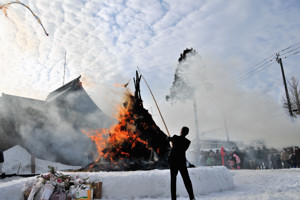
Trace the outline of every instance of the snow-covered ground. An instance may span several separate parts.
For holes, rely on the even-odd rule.
[[[300,199],[300,169],[263,170],[229,170],[224,167],[217,166],[215,167],[204,167],[190,168],[189,171],[192,181],[195,194],[197,199],[206,200],[223,200],[227,199],[234,200],[246,199],[257,200],[289,200]],[[103,199],[109,200],[118,199],[150,200],[157,199],[165,200],[170,199],[170,183],[169,170],[153,170],[149,171],[120,172],[74,173],[67,173],[85,178],[89,177],[89,181],[99,181],[103,182]],[[22,200],[22,189],[25,182],[35,179],[35,177],[27,178],[22,178],[8,178],[0,180],[0,200],[9,199]],[[187,194],[183,185],[180,175],[178,177],[178,190],[179,200],[187,199]],[[49,164],[53,166],[63,166],[56,163],[40,160],[40,165],[45,167],[40,169],[41,173],[47,172]],[[18,146],[18,153],[24,153],[24,149]],[[7,158],[6,161],[10,160],[13,164],[12,159]],[[9,166],[9,161],[4,165]],[[5,156],[9,155],[6,151]],[[25,170],[24,173],[29,172]]]
[[[216,190],[220,186],[207,184],[205,182],[213,182],[200,176],[202,180],[202,184],[193,180],[193,187],[201,190],[201,187],[209,187],[214,192],[209,192],[196,195],[196,199],[207,200],[248,200],[295,200],[300,199],[300,169],[288,169],[284,170],[235,170],[230,172],[233,178],[234,188],[227,190]],[[157,199],[165,200],[170,199],[169,194],[169,190],[168,173],[163,170],[155,170],[153,171],[141,172],[119,173],[113,172],[89,174],[80,173],[84,177],[97,178],[101,177],[103,181],[103,199],[109,200],[118,199],[152,200]],[[14,197],[20,197],[23,183],[34,178],[23,178],[25,179],[12,180],[0,183],[0,199],[23,199]],[[177,198],[181,200],[187,199],[186,194],[182,194]],[[143,189],[147,189],[147,194],[143,197],[140,196]],[[192,177],[196,171],[198,170],[190,170]],[[126,195],[120,196],[127,191],[130,197]],[[182,188],[182,183],[177,186]],[[133,176],[129,176],[129,174],[136,174]],[[218,183],[218,179],[216,179],[215,182]],[[179,177],[179,182],[181,182]]]

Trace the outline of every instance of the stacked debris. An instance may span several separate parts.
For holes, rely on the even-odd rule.
[[[166,134],[160,130],[147,110],[143,106],[143,102],[140,93],[140,81],[141,77],[136,71],[136,78],[134,79],[135,87],[135,91],[134,95],[127,90],[126,90],[124,103],[119,109],[119,113],[117,117],[118,123],[114,125],[108,130],[96,130],[89,132],[85,132],[96,144],[99,156],[97,160],[81,170],[86,171],[113,171],[136,170],[144,170],[164,168],[168,168],[168,164],[167,160],[170,147]]]
[[[39,175],[35,180],[26,182],[23,188],[23,195],[25,200],[33,200],[37,199],[50,200],[75,199],[100,199],[102,190],[102,182],[97,183],[93,182],[89,182],[88,179],[83,179],[78,177],[74,177],[57,172],[54,167],[49,166],[49,173]]]

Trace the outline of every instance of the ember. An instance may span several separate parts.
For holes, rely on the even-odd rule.
[[[134,79],[135,85],[135,91],[134,96],[127,88],[125,94],[125,100],[122,106],[119,107],[119,112],[116,118],[118,123],[113,125],[110,129],[105,129],[90,131],[91,132],[83,131],[83,132],[94,141],[97,147],[98,157],[95,162],[94,162],[82,170],[95,171],[108,171],[131,170],[143,170],[159,168],[167,168],[168,166],[167,159],[170,146],[166,139],[167,135],[163,133],[153,120],[152,117],[146,109],[144,109],[140,93],[140,77],[136,71],[136,79]]]

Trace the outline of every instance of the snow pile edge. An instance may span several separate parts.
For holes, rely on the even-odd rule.
[[[102,197],[106,199],[121,199],[144,198],[155,198],[170,197],[170,170],[151,170],[149,171],[114,172],[101,172],[87,173],[83,172],[79,173],[67,173],[73,176],[77,175],[82,178],[88,178],[92,182],[103,182],[102,189]],[[209,193],[233,189],[234,188],[234,184],[232,176],[230,172],[226,167],[220,166],[216,166],[214,167],[205,167],[189,168],[189,172],[192,182],[195,196],[197,196]],[[182,197],[187,197],[188,195],[181,177],[180,172],[177,177],[177,194]]]
[[[81,178],[87,178],[91,182],[102,182],[102,198],[107,199],[122,199],[145,198],[157,198],[157,199],[170,197],[170,170],[151,170],[149,171],[112,172],[62,172],[62,173],[80,177]],[[219,192],[234,188],[233,178],[229,170],[225,167],[219,166],[213,167],[205,167],[189,168],[189,172],[193,185],[195,196],[201,195],[214,192]],[[1,198],[20,200],[23,199],[22,192],[23,185],[28,181],[34,179],[34,177],[16,180],[8,182],[0,183],[0,193],[5,194]],[[187,193],[184,186],[182,179],[179,172],[177,179],[177,194],[181,197],[187,197]]]

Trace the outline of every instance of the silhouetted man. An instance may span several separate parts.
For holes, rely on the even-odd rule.
[[[173,137],[169,137],[168,140],[172,142],[172,147],[169,158],[171,177],[171,194],[172,200],[176,200],[176,182],[178,171],[180,171],[184,184],[189,195],[189,198],[192,200],[194,199],[194,195],[192,185],[187,168],[187,164],[185,152],[189,147],[191,141],[189,140],[185,137],[189,132],[189,128],[187,127],[182,127],[180,134],[180,136],[174,135]]]

